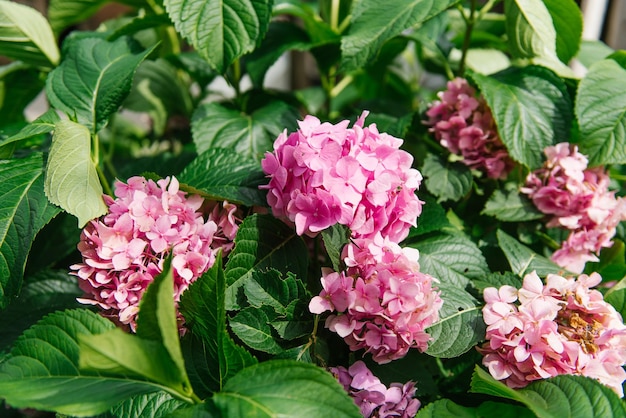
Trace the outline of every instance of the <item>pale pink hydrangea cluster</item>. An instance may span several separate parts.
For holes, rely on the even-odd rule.
[[[364,120],[368,112],[364,112],[352,128],[348,128],[349,121],[345,120],[335,125],[310,116],[299,122],[299,130],[288,135],[285,131],[274,141],[274,153],[266,153],[261,166],[270,179],[269,184],[261,187],[268,190],[267,200],[275,216],[288,219],[295,224],[298,235],[314,235],[320,231],[337,223],[348,226],[355,237],[372,237],[378,233],[399,242],[406,237],[411,226],[416,226],[416,220],[421,212],[422,202],[414,195],[422,179],[420,172],[410,167],[414,157],[399,148],[403,141],[385,133],[379,133],[374,123],[364,128]]]
[[[382,418],[391,417],[410,418],[415,416],[420,405],[420,401],[415,396],[415,383],[410,381],[403,385],[399,383],[392,383],[388,389],[367,367],[362,361],[357,361],[348,368],[340,367],[330,369],[360,409],[362,415],[366,418],[373,417]]]
[[[423,351],[427,349],[430,335],[424,330],[438,320],[438,312],[443,303],[438,292],[432,286],[434,278],[419,271],[418,251],[411,248],[401,248],[394,242],[377,234],[375,239],[355,239],[344,248],[343,256],[348,267],[346,271],[336,272],[323,268],[322,291],[310,301],[309,310],[317,315],[329,310],[332,314],[326,319],[325,326],[342,337],[353,351],[364,349],[366,353],[371,353],[373,360],[380,364],[404,357],[411,347]]]
[[[577,278],[566,278],[553,274],[547,276],[545,286],[534,271],[524,277],[522,288],[518,290],[510,286],[485,289],[483,315],[487,328],[487,343],[478,350],[484,355],[483,362],[495,379],[502,380],[511,388],[523,387],[535,380],[565,374],[585,376],[596,379],[610,387],[619,395],[623,396],[622,382],[626,379],[626,373],[622,367],[626,362],[626,328],[621,317],[613,307],[604,301],[601,292],[591,288],[599,284],[602,279],[599,274],[581,275]]]
[[[609,177],[602,167],[588,168],[588,160],[583,154],[579,153],[575,145],[566,142],[545,148],[544,152],[547,158],[543,167],[530,173],[527,177],[525,187],[520,190],[529,196],[538,210],[550,216],[547,227],[560,227],[571,231],[566,241],[562,242],[562,247],[553,254],[552,259],[558,265],[576,273],[582,272],[587,261],[598,261],[596,255],[603,247],[611,247],[618,223],[626,219],[626,198],[615,198],[615,192],[609,191]]]
[[[115,198],[103,196],[110,212],[99,220],[93,220],[83,229],[78,247],[84,262],[71,266],[72,273],[80,278],[80,287],[86,294],[79,302],[98,306],[104,310],[103,314],[121,324],[127,325],[134,330],[141,297],[148,286],[162,270],[165,258],[171,253],[174,282],[174,300],[178,301],[183,291],[213,265],[218,249],[222,248],[222,255],[226,255],[231,249],[240,221],[237,217],[237,207],[227,202],[214,204],[213,209],[198,195],[187,196],[179,188],[179,182],[175,177],[167,178],[155,182],[141,177],[132,177],[125,183],[117,181],[115,185]],[[210,211],[206,222],[203,217],[203,211]]]
[[[447,83],[447,90],[437,93],[440,100],[433,102],[426,114],[430,119],[426,122],[438,141],[452,153],[462,157],[462,162],[469,167],[484,172],[490,178],[500,179],[505,178],[514,166],[513,162],[499,136],[491,112],[484,99],[477,96],[476,92],[465,79],[457,78]]]

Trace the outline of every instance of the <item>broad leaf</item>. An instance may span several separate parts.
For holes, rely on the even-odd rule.
[[[94,14],[102,7],[110,1],[107,0],[49,0],[48,11],[48,16],[51,26],[57,34],[62,32],[62,30],[76,23],[83,22]],[[117,2],[135,6],[146,5],[148,1],[140,0],[118,0]]]
[[[244,349],[233,342],[226,329],[225,288],[225,279],[220,257],[211,268],[194,282],[181,297],[180,310],[185,319],[190,335],[185,337],[183,341],[183,347],[187,355],[191,381],[200,394],[209,394],[221,390],[225,382],[242,369],[256,363],[256,359]]]
[[[383,2],[376,0],[357,0],[353,2],[351,17],[351,25],[347,35],[342,37],[341,45],[342,55],[342,68],[346,71],[354,70],[362,67],[373,60],[386,41],[408,29],[437,15],[459,1],[457,0],[442,0],[438,1],[424,0],[413,0],[409,2],[402,0],[391,0]]]
[[[490,197],[481,213],[490,216],[492,216],[501,221],[510,222],[521,222],[543,218],[544,214],[538,211],[530,199],[523,195],[516,189],[502,191],[497,189]]]
[[[481,277],[489,273],[486,261],[479,248],[469,239],[460,235],[447,235],[441,234],[409,245],[420,250],[420,270],[436,278],[441,282],[463,288],[470,282],[469,278]]]
[[[512,271],[521,277],[535,270],[539,276],[544,277],[548,274],[553,273],[557,273],[563,270],[551,261],[528,248],[502,230],[497,230],[497,236],[498,242],[510,265]]]
[[[591,66],[588,73],[579,84],[576,100],[575,112],[580,126],[581,141],[578,145],[580,152],[588,156],[590,166],[595,166],[616,163],[626,163],[626,87],[623,82],[626,75],[626,70],[614,60],[608,59],[599,62]]]
[[[230,202],[250,206],[256,205],[263,206],[267,205],[266,198],[266,192],[259,190],[259,185],[268,183],[260,165],[257,161],[241,156],[232,150],[215,148],[208,150],[200,155],[186,167],[178,177],[180,182],[192,187],[195,192],[213,200],[226,200]]]
[[[448,399],[441,399],[424,406],[420,408],[415,418],[450,418],[454,417],[459,418],[477,418],[475,408],[470,408],[459,405]]]
[[[345,392],[340,384],[331,374],[316,366],[306,363],[284,360],[274,360],[261,363],[243,370],[227,382],[222,392],[215,394],[212,400],[223,416],[231,418],[304,416],[314,418],[345,418],[349,417],[358,418],[362,416],[353,400]]]
[[[487,76],[472,72],[471,76],[478,85],[492,112],[501,138],[508,150],[511,157],[532,169],[540,167],[543,161],[543,150],[548,146],[569,140],[572,121],[572,105],[563,80],[550,71],[542,67],[531,66],[522,68],[512,68],[492,76]]]
[[[252,271],[251,280],[246,281],[243,289],[249,304],[255,307],[268,306],[272,308],[277,314],[285,316],[289,314],[289,308],[292,303],[300,299],[308,299],[306,290],[302,281],[291,274],[283,278],[278,270],[271,269],[261,271]]]
[[[162,418],[168,417],[174,411],[189,406],[189,404],[173,397],[166,392],[158,392],[135,396],[117,405],[110,410],[111,414],[119,418],[134,418],[139,417]]]
[[[478,290],[483,291],[485,288],[492,287],[500,288],[501,286],[506,285],[512,286],[516,288],[521,288],[522,284],[522,281],[519,276],[514,273],[509,271],[499,272],[491,273],[485,276],[472,280],[472,283]]]
[[[45,81],[40,70],[22,62],[18,61],[0,67],[0,114],[3,116],[0,119],[0,132],[5,135],[10,135],[27,123],[26,114],[25,110],[41,91],[45,85]],[[11,156],[16,144],[13,140],[5,142],[0,140],[0,158],[7,158]]]
[[[457,201],[467,194],[471,189],[473,178],[470,170],[464,165],[460,163],[445,163],[434,154],[428,154],[425,159],[422,169],[422,173],[425,178],[425,182],[426,186],[431,193],[438,197],[438,202],[449,200]]]
[[[570,60],[576,56],[579,50],[581,42],[583,27],[583,20],[581,10],[574,0],[543,0],[544,3],[552,19],[556,34],[556,52],[560,61],[567,64]]]
[[[52,411],[74,416],[91,416],[105,411],[120,402],[132,396],[159,390],[158,386],[145,382],[129,379],[108,378],[79,370],[79,350],[78,339],[82,337],[93,336],[112,330],[114,326],[111,322],[92,312],[80,309],[54,313],[48,316],[29,329],[18,339],[9,356],[0,365],[0,393],[7,403],[16,408],[32,408],[41,410]]]
[[[457,357],[469,350],[485,338],[485,326],[482,316],[482,309],[475,298],[465,291],[452,284],[441,281],[436,285],[441,292],[441,297],[444,303],[439,312],[439,320],[426,330],[432,338],[426,353],[434,357],[445,358]]]
[[[280,101],[273,101],[248,115],[236,110],[226,108],[218,103],[207,103],[197,108],[192,119],[192,135],[199,154],[215,147],[228,148],[233,150],[242,156],[260,160],[264,153],[273,149],[273,144],[276,138],[286,129],[295,130],[295,123],[299,117],[298,110]]]
[[[166,9],[178,32],[187,39],[194,48],[220,73],[224,73],[232,62],[244,54],[253,50],[260,41],[267,30],[271,16],[273,0],[200,0],[196,1],[174,0],[164,0]]]
[[[44,187],[45,193],[49,200],[71,214],[77,217],[79,227],[83,226],[90,220],[105,214],[108,210],[102,196],[103,192],[94,163],[91,158],[91,137],[88,129],[84,126],[64,119],[56,124],[49,156],[48,157]]]
[[[260,309],[253,307],[247,307],[240,311],[228,321],[232,330],[242,342],[253,349],[271,354],[278,354],[284,350],[277,342],[272,329],[270,322],[276,315],[271,308]]]
[[[253,273],[257,270],[272,268],[284,273],[291,272],[297,277],[306,277],[308,266],[308,250],[302,238],[295,234],[294,230],[279,220],[271,216],[255,214],[246,218],[240,226],[235,239],[235,247],[229,255],[229,259],[225,271],[227,287],[226,294],[226,309],[231,310],[239,308],[238,294],[240,289],[247,281],[252,279]]]
[[[440,230],[451,225],[446,215],[445,209],[429,194],[418,192],[420,200],[424,201],[422,212],[418,218],[416,228],[411,228],[408,239],[424,234]]]
[[[604,297],[605,301],[611,304],[620,314],[622,318],[626,318],[626,279],[623,279],[615,285],[606,293]]]
[[[53,34],[47,20],[35,9],[15,2],[0,0],[0,49],[3,55],[35,66],[52,67],[58,65],[60,54]]]
[[[509,399],[520,402],[526,406],[540,418],[562,418],[611,417],[622,417],[626,415],[626,407],[614,391],[593,379],[579,376],[563,375],[548,379],[535,382],[524,388],[515,390],[496,380],[480,367],[476,366],[471,385],[471,392],[485,394]]]
[[[118,110],[131,88],[133,76],[138,66],[152,50],[138,51],[131,38],[120,38],[113,42],[108,42],[103,39],[93,37],[71,40],[61,65],[49,74],[46,86],[47,97],[53,107],[66,113],[89,128],[93,135],[107,123],[109,117]]]
[[[341,258],[342,251],[345,245],[349,242],[350,232],[348,228],[340,224],[336,224],[326,229],[321,232],[321,233],[325,249],[331,262],[335,271],[341,271],[344,264]]]
[[[9,160],[0,160],[0,216],[0,310],[6,308],[12,298],[18,294],[21,288],[26,260],[35,236],[43,226],[47,224],[60,210],[50,204],[44,195],[43,164],[43,154],[33,154],[26,158]]]
[[[55,111],[51,109],[46,112],[29,124],[23,128],[16,134],[8,138],[0,143],[0,155],[3,149],[13,144],[17,145],[20,142],[38,135],[45,134],[53,131],[55,127],[56,123],[61,120]]]

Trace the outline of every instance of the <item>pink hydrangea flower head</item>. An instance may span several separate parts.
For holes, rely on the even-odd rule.
[[[347,369],[343,367],[329,368],[342,385],[348,394],[352,397],[359,408],[364,418],[375,417],[391,417],[410,418],[415,416],[421,404],[415,396],[415,383],[410,381],[404,384],[393,383],[387,388],[367,367],[363,361],[356,361]]]
[[[483,362],[493,377],[504,381],[510,388],[524,387],[532,381],[564,374],[580,375],[593,378],[610,387],[619,395],[623,396],[622,383],[626,378],[626,373],[622,367],[626,362],[626,328],[619,313],[609,304],[604,301],[601,292],[591,288],[602,282],[599,274],[584,275],[574,278],[551,274],[547,276],[545,285],[533,271],[525,276],[522,288],[518,290],[509,286],[485,289],[484,294],[486,304],[483,309],[483,317],[487,326],[486,343],[478,349],[484,355]]]
[[[348,267],[347,271],[337,272],[326,269],[322,278],[323,291],[311,300],[309,307],[310,311],[317,314],[327,311],[332,312],[326,319],[325,326],[342,337],[353,351],[364,349],[377,363],[386,363],[405,356],[410,348],[426,351],[430,337],[425,329],[438,320],[438,313],[443,303],[438,292],[434,289],[432,277],[419,271],[418,251],[402,248],[378,234],[374,240],[364,238],[356,239],[344,248],[345,263]]]
[[[598,261],[597,255],[603,248],[610,247],[618,224],[626,218],[626,199],[615,196],[615,192],[609,190],[609,177],[605,170],[599,167],[587,168],[588,160],[583,154],[579,153],[576,144],[561,143],[544,149],[546,160],[542,167],[530,173],[527,177],[525,186],[520,190],[531,198],[535,206],[548,217],[547,226],[565,229],[570,231],[568,238],[562,244],[561,248],[553,254],[552,259],[556,264],[573,272],[582,272],[587,261]]]
[[[399,149],[402,140],[378,131],[375,124],[363,126],[368,112],[364,112],[351,128],[347,119],[335,125],[309,115],[299,122],[299,129],[292,133],[283,132],[274,142],[274,152],[267,152],[261,164],[270,181],[260,188],[268,190],[267,198],[274,215],[289,221],[295,225],[297,233],[313,236],[323,229],[338,223],[350,227],[354,237],[370,237],[379,233],[399,242],[406,237],[411,226],[416,226],[416,221],[421,212],[422,203],[415,194],[422,180],[421,173],[411,167],[414,158],[408,153]]]
[[[82,263],[71,266],[72,273],[80,278],[79,284],[85,295],[79,302],[99,306],[105,315],[117,322],[134,330],[140,301],[146,288],[163,269],[164,261],[171,253],[174,282],[173,300],[178,301],[182,293],[196,279],[213,265],[218,248],[225,256],[230,250],[240,222],[237,207],[227,202],[206,202],[198,195],[188,196],[180,190],[178,180],[172,176],[155,182],[141,177],[131,177],[126,184],[118,180],[115,184],[115,199],[105,195],[105,200],[110,212],[100,219],[93,220],[83,229],[78,247],[83,259]],[[203,212],[208,212],[207,220],[203,219]]]
[[[462,162],[469,167],[483,172],[490,178],[505,178],[514,166],[513,162],[499,136],[491,112],[484,99],[478,96],[476,92],[465,79],[457,78],[447,83],[447,90],[438,93],[439,100],[433,102],[426,114],[429,118],[426,123],[438,141],[452,153],[462,157]]]

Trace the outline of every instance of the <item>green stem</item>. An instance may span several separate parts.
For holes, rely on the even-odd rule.
[[[180,44],[180,40],[176,31],[173,26],[169,26],[164,30],[166,43],[169,47],[169,52],[174,55],[180,54],[181,50]],[[158,4],[153,0],[146,0],[146,2],[150,8],[155,14],[160,15],[165,13],[165,10]]]
[[[494,5],[500,1],[501,0],[488,0],[483,6],[478,13],[475,20],[477,22],[481,20],[493,7]]]
[[[333,31],[337,32],[339,27],[339,14],[340,0],[332,0],[330,14],[330,25],[332,30],[333,28]]]
[[[110,196],[114,196],[111,188],[110,187],[105,175],[100,166],[101,165],[96,165],[96,170],[101,184],[103,188],[104,193]]]
[[[349,75],[345,77],[330,90],[329,96],[332,98],[337,97],[341,91],[345,88],[352,82],[353,78],[353,76]]]
[[[462,11],[466,24],[466,29],[464,38],[463,43],[461,60],[460,60],[458,73],[461,77],[463,75],[465,68],[465,63],[467,55],[468,50],[470,45],[471,37],[474,25],[476,22],[475,18],[476,4],[476,0],[470,0],[470,12],[468,17]]]

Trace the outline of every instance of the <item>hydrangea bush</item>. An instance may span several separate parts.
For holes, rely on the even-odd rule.
[[[385,2],[370,0],[123,0],[120,14],[87,31],[85,24],[108,1],[50,0],[45,14],[15,2],[0,0],[0,52],[5,58],[0,75],[0,405],[5,416],[193,417],[448,417],[452,416],[625,417],[626,344],[625,173],[626,153],[626,53],[593,41],[582,41],[582,14],[574,0],[394,0]],[[299,81],[278,86],[273,81],[285,61]]]

